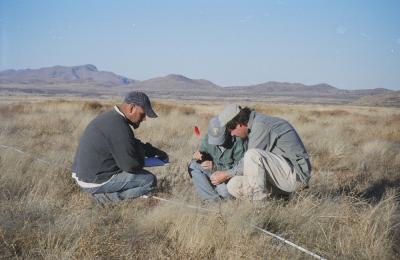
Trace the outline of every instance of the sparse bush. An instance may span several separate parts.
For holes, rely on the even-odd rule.
[[[98,112],[104,109],[103,103],[102,105],[100,102],[96,101],[88,101],[83,104],[83,110],[86,111],[93,111]]]
[[[340,117],[350,115],[350,112],[349,112],[345,110],[340,110],[336,109],[334,110],[320,110],[312,111],[309,113],[313,116],[318,117],[327,116]]]
[[[194,109],[191,107],[186,106],[177,104],[169,104],[158,102],[154,102],[153,106],[152,104],[154,110],[158,113],[162,114],[167,115],[174,111],[178,111],[184,114],[185,115],[191,115],[196,113],[195,109]]]
[[[18,114],[22,113],[26,110],[29,110],[29,108],[27,108],[27,104],[21,103],[16,103],[18,104],[4,105],[0,106],[0,114],[2,117],[6,117],[8,118],[13,116],[13,114]]]

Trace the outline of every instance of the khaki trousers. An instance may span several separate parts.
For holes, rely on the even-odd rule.
[[[296,174],[287,161],[281,156],[259,149],[249,149],[244,156],[244,165],[243,176],[235,176],[227,183],[228,192],[235,197],[239,199],[262,200],[266,199],[271,192],[284,194],[291,193],[301,186],[301,182],[297,181]]]

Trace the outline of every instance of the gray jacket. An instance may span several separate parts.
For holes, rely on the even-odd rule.
[[[311,175],[311,166],[308,154],[299,136],[293,126],[288,122],[280,118],[268,116],[252,111],[248,123],[249,134],[248,139],[248,149],[261,149],[284,157],[294,169],[300,181],[306,184],[309,180]],[[229,176],[239,175],[243,175],[243,158],[239,164],[228,172]]]

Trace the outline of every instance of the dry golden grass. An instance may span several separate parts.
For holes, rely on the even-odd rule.
[[[94,207],[88,195],[81,192],[70,176],[70,166],[80,136],[88,123],[98,114],[111,108],[114,101],[35,100],[34,102],[18,101],[0,105],[0,144],[14,146],[30,153],[21,154],[11,149],[0,149],[0,258],[59,259],[91,259],[95,258],[114,259],[209,259],[304,259],[308,256],[269,237],[250,227],[248,222],[263,227],[330,259],[395,259],[399,257],[400,231],[399,202],[400,166],[400,110],[387,108],[343,107],[312,105],[276,105],[257,103],[246,104],[258,111],[287,119],[296,127],[311,155],[314,168],[310,188],[298,193],[289,201],[272,199],[267,207],[258,209],[245,202],[230,201],[221,205],[205,205],[216,212],[209,213],[193,210],[182,205],[150,200],[139,199],[104,208]],[[193,135],[193,126],[197,125],[204,134],[209,119],[224,107],[222,103],[158,101],[154,106],[159,115],[159,119],[148,119],[136,132],[137,136],[169,152],[171,160],[170,166],[153,170],[158,178],[159,196],[194,205],[201,205],[186,170],[189,160],[199,141]],[[58,166],[48,166],[34,158],[42,158]]]

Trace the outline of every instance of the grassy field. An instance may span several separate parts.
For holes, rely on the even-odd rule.
[[[158,178],[158,196],[178,202],[205,207],[214,211],[209,213],[185,207],[181,204],[168,203],[152,199],[138,199],[112,206],[95,207],[87,194],[81,192],[71,177],[70,170],[72,160],[79,138],[86,126],[96,115],[111,108],[114,103],[111,99],[103,102],[75,100],[39,100],[25,101],[11,100],[0,104],[0,144],[19,148],[30,154],[22,154],[10,148],[0,147],[0,258],[55,259],[238,259],[310,259],[307,255],[251,228],[250,223],[276,233],[324,257],[331,259],[398,259],[400,254],[400,212],[399,208],[400,180],[400,109],[311,105],[274,105],[266,103],[244,103],[262,113],[285,118],[296,127],[311,155],[313,174],[309,189],[299,192],[290,201],[271,200],[267,207],[259,209],[246,202],[231,201],[218,205],[202,205],[186,171],[188,162],[200,142],[193,135],[193,126],[197,124],[202,132],[206,132],[208,120],[222,109],[223,103],[157,101],[154,106],[159,118],[146,120],[135,133],[143,141],[147,141],[169,152],[171,160],[170,166],[153,170]],[[55,164],[50,166],[36,159],[40,158]]]

